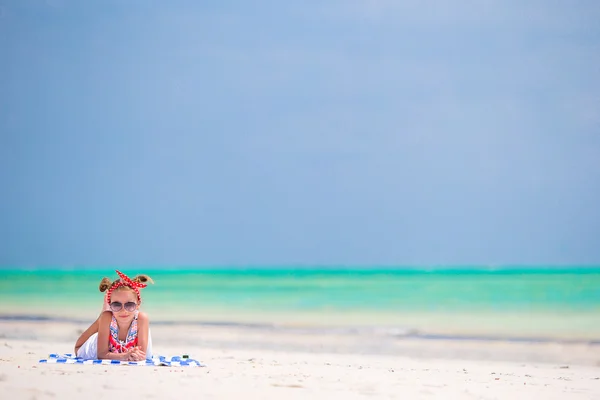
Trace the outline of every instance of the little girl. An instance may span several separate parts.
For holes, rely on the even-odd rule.
[[[147,287],[144,282],[153,282],[147,275],[138,275],[132,280],[120,271],[116,271],[120,278],[112,282],[107,278],[103,278],[99,287],[101,292],[108,290],[105,299],[103,310],[98,318],[78,339],[75,345],[75,354],[79,357],[86,359],[106,359],[128,361],[140,361],[152,358],[151,341],[148,316],[144,313],[139,311],[141,300],[140,289]]]

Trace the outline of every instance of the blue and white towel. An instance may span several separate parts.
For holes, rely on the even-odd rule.
[[[68,364],[79,364],[102,365],[124,365],[147,366],[159,366],[182,367],[205,367],[206,365],[201,363],[196,360],[188,358],[184,356],[164,357],[166,356],[154,356],[153,358],[142,361],[129,361],[111,360],[85,359],[71,355],[73,354],[50,354],[47,359],[41,359],[39,363]]]

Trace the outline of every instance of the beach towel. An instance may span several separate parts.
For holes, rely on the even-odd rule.
[[[176,356],[172,357],[158,356],[142,361],[130,361],[89,359],[85,359],[80,357],[76,357],[71,354],[50,354],[48,358],[39,360],[40,363],[55,364],[78,364],[101,365],[123,365],[146,366],[159,366],[182,367],[205,367],[206,365],[199,362],[186,356]]]

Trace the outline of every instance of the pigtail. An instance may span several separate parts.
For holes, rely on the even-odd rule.
[[[142,275],[138,275],[131,281],[139,283],[144,283],[148,282],[150,283],[154,283],[154,281],[147,275],[146,275],[140,274]]]
[[[109,278],[105,277],[100,281],[99,288],[100,292],[104,292],[105,291],[111,287],[113,283]]]

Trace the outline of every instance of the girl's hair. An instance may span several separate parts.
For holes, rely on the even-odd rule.
[[[114,285],[122,281],[120,280],[122,279],[116,279],[115,281],[111,281],[109,278],[105,277],[100,281],[99,288],[100,292],[103,292],[109,289]],[[154,281],[147,275],[141,274],[132,279],[133,282],[144,283],[148,282],[150,283],[154,283]]]

